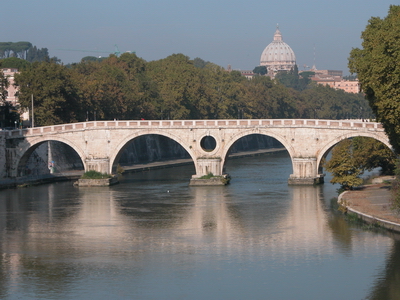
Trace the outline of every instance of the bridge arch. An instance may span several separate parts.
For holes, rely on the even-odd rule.
[[[378,134],[380,133],[364,132],[352,132],[339,136],[338,136],[331,140],[327,143],[321,148],[320,149],[317,154],[317,164],[319,172],[322,173],[322,169],[321,162],[328,154],[331,149],[341,141],[347,139],[357,137],[367,137],[372,138],[381,142],[388,147],[388,148],[393,150],[391,145],[387,137],[384,133]]]
[[[254,129],[248,129],[250,130],[243,131],[237,134],[233,135],[228,143],[226,143],[221,155],[221,174],[224,167],[229,151],[234,144],[235,143],[240,139],[243,137],[255,134],[263,135],[274,138],[281,143],[288,152],[290,156],[293,166],[293,157],[294,153],[295,153],[293,148],[289,143],[286,138],[269,130],[263,130],[261,129],[255,132]]]
[[[109,172],[112,173],[114,163],[119,160],[119,159],[122,154],[123,149],[132,141],[137,138],[142,136],[153,135],[158,135],[163,136],[169,138],[179,144],[189,155],[194,163],[196,171],[197,171],[196,157],[192,150],[192,147],[186,143],[181,139],[177,136],[167,131],[159,130],[155,129],[153,130],[139,131],[128,135],[120,141],[112,151],[112,155],[110,157],[110,167]]]
[[[59,136],[51,136],[47,137],[41,137],[31,140],[23,145],[15,158],[16,172],[15,176],[20,176],[24,171],[23,169],[27,163],[30,156],[39,146],[45,142],[54,141],[62,143],[70,147],[76,152],[80,159],[86,171],[85,154],[83,150],[77,145],[69,140]]]

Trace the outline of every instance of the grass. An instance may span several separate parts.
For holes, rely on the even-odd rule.
[[[113,177],[111,176],[113,175],[98,172],[93,170],[92,170],[84,173],[81,177],[81,179],[105,179]]]
[[[201,177],[199,178],[202,179],[210,179],[216,176],[212,175],[214,174],[210,172],[209,174],[208,172],[208,174]]]

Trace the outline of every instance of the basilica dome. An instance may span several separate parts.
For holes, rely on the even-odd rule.
[[[289,71],[295,66],[296,62],[294,51],[292,50],[290,46],[283,41],[281,33],[278,28],[277,28],[272,42],[266,47],[262,53],[260,61],[260,66],[266,66],[268,73],[275,72],[273,73],[283,70]]]

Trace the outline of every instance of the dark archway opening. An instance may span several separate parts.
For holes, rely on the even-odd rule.
[[[228,156],[231,157],[243,155],[248,155],[252,152],[261,152],[259,153],[271,151],[273,149],[284,149],[284,146],[276,139],[272,137],[264,135],[258,134],[252,134],[243,137],[236,141],[231,147],[228,152]]]
[[[83,172],[84,166],[80,157],[76,151],[73,148],[66,144],[58,141],[44,141],[46,142],[39,143],[28,149],[21,159],[18,166],[18,176],[34,176],[50,174],[71,173],[75,171]]]
[[[243,137],[237,140],[231,147],[228,152],[227,156],[225,160],[224,168],[224,172],[229,172],[229,170],[226,170],[226,166],[227,162],[232,160],[232,159],[245,157],[252,156],[264,155],[268,153],[281,152],[287,152],[284,146],[276,139],[272,137],[266,135],[258,134],[252,134]]]
[[[163,162],[160,166],[174,165],[179,164],[194,164],[188,152],[177,142],[165,136],[154,134],[150,134],[137,137],[126,144],[121,150],[113,163],[113,173],[117,173],[118,165],[128,172],[135,172],[138,168],[137,164],[144,165],[157,162]]]

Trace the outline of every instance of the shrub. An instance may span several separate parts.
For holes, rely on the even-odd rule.
[[[209,172],[211,173],[208,173],[208,174],[201,177],[199,178],[202,179],[209,179],[213,177],[214,177],[213,173]]]
[[[82,175],[81,179],[103,179],[110,178],[113,177],[109,174],[101,173],[97,171],[93,170],[91,170],[86,172]]]
[[[398,211],[400,211],[400,160],[398,160],[396,165],[395,174],[395,179],[392,183],[391,190],[391,196],[392,208]]]

